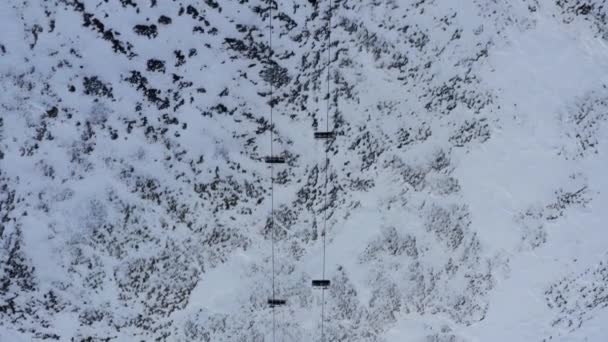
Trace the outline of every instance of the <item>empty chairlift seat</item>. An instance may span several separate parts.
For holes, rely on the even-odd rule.
[[[330,285],[330,280],[312,280],[312,286],[316,288],[318,288],[327,289]]]
[[[285,159],[284,157],[276,156],[267,156],[269,157],[265,157],[265,162],[271,164],[283,164],[285,163]]]
[[[336,135],[335,132],[331,131],[329,132],[314,132],[314,138],[317,139],[335,139]]]
[[[270,307],[281,306],[286,304],[286,300],[282,299],[268,299],[268,304]]]

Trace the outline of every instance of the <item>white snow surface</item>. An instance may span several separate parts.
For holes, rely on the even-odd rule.
[[[0,6],[0,341],[272,341],[272,310],[265,304],[272,292],[270,167],[262,160],[272,149],[287,159],[287,165],[274,167],[276,296],[287,299],[287,305],[276,309],[277,341],[320,341],[321,292],[310,287],[311,280],[322,277],[324,219],[327,215],[326,274],[333,284],[325,293],[325,341],[414,342],[539,341],[608,341],[608,26],[605,0],[438,1],[434,0],[332,1],[331,37],[328,30],[329,1],[191,0],[4,0]],[[314,141],[313,132],[325,129],[328,38],[331,42],[329,126],[339,135],[333,142]],[[273,54],[269,47],[269,6],[273,7]],[[274,127],[270,126],[270,80],[274,85]],[[329,156],[326,206],[324,197],[326,149]]]

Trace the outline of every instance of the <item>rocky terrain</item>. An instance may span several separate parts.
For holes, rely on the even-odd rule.
[[[455,3],[435,0],[369,1],[333,0],[330,11],[330,1],[190,0],[6,0],[0,7],[0,341],[272,341],[272,310],[265,304],[271,292],[270,168],[262,161],[270,152],[270,131],[274,133],[273,150],[288,161],[275,169],[276,290],[289,304],[276,310],[279,341],[319,341],[321,293],[309,285],[321,272],[323,218],[327,216],[327,274],[333,284],[326,293],[326,341],[429,342],[515,341],[605,341],[608,337],[608,235],[606,231],[608,200],[608,88],[607,5],[601,0],[467,0]],[[328,123],[338,138],[327,144],[312,137]],[[331,62],[329,99],[326,90],[328,48]],[[269,15],[273,22],[272,50],[269,45]],[[328,175],[327,206],[324,202],[325,171]],[[270,125],[269,104],[274,106],[274,125]],[[325,116],[326,100],[330,107],[329,124]],[[331,160],[326,171],[326,149]]]

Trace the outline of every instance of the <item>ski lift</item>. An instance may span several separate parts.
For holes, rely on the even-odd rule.
[[[312,286],[316,288],[327,289],[330,285],[330,280],[312,280]]]
[[[274,156],[267,156],[269,157],[265,157],[265,162],[271,164],[283,164],[286,162],[284,157]]]
[[[286,300],[282,299],[268,299],[268,305],[272,308],[274,308],[276,306],[281,306],[286,304]]]
[[[335,139],[336,135],[337,134],[333,131],[329,131],[331,132],[314,132],[314,138],[317,139]]]

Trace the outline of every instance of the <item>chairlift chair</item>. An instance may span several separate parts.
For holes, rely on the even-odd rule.
[[[282,299],[268,299],[268,305],[272,308],[274,308],[276,306],[281,306],[286,304],[286,300]]]
[[[267,156],[269,157],[265,157],[265,162],[271,164],[283,164],[286,162],[284,157],[276,156]]]
[[[312,280],[312,286],[316,288],[318,288],[327,289],[330,285],[330,280]]]
[[[337,134],[333,131],[328,131],[330,132],[314,132],[314,138],[317,139],[335,139],[336,135]]]

